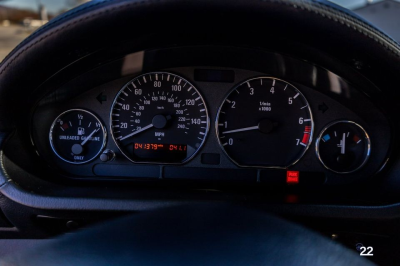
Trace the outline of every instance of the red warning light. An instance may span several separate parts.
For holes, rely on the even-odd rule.
[[[287,176],[286,180],[287,184],[298,184],[299,182],[299,171],[287,171]]]

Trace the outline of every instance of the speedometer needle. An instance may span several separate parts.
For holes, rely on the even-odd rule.
[[[259,126],[252,126],[254,127],[249,127],[243,128],[232,130],[222,132],[222,134],[226,134],[238,132],[247,131],[254,130],[258,130],[259,128]]]
[[[121,141],[135,135],[144,131],[153,127],[154,125],[152,124],[150,124],[144,127],[139,130],[137,130],[129,134],[124,137],[120,138],[120,142]]]
[[[84,146],[89,139],[100,129],[98,128],[94,130],[90,135],[85,138],[85,139],[81,144],[81,146]]]

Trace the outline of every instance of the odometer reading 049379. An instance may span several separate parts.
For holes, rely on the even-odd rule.
[[[247,80],[234,88],[226,98],[219,110],[217,117],[216,128],[219,141],[221,146],[227,155],[239,166],[270,167],[276,167],[283,168],[291,166],[301,158],[309,146],[312,138],[313,128],[313,121],[311,112],[307,101],[300,91],[292,85],[282,80],[268,77],[260,77]]]
[[[121,152],[129,159],[134,162],[179,163],[184,163],[194,156],[202,145],[207,135],[209,124],[208,112],[202,97],[195,87],[183,78],[174,74],[163,72],[142,74],[132,80],[120,90],[114,101],[111,112],[111,130],[113,137]]]

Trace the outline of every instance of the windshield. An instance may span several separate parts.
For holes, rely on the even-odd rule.
[[[24,39],[37,29],[55,17],[77,6],[89,1],[90,0],[0,0],[0,62]],[[383,30],[396,40],[400,40],[400,13],[400,1],[386,0],[331,0],[335,3],[353,11],[366,19],[379,28]]]

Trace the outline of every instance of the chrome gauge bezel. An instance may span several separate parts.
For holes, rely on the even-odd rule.
[[[328,170],[338,174],[348,174],[356,172],[364,166],[368,160],[370,156],[371,150],[371,141],[369,136],[365,129],[359,124],[355,122],[347,120],[339,120],[328,124],[322,129],[316,140],[315,149],[316,155],[318,158],[321,164]],[[319,146],[321,138],[327,129],[334,125],[338,124],[340,123],[347,123],[352,124],[360,128],[363,132],[367,141],[367,153],[365,158],[362,164],[357,168],[355,170],[343,172],[336,171],[328,167],[323,161],[320,155],[319,148]]]
[[[196,86],[195,86],[180,74],[176,74],[171,72],[161,71],[155,71],[153,72],[149,72],[143,73],[129,80],[118,92],[114,98],[110,109],[109,116],[109,127],[111,134],[113,140],[118,149],[124,157],[133,163],[140,164],[144,164],[167,165],[182,165],[187,163],[193,159],[196,156],[203,146],[207,139],[210,127],[210,119],[208,110],[206,102],[203,96],[197,88]],[[124,89],[130,84],[134,81],[144,76],[148,75],[152,75],[154,74],[163,74],[170,75],[181,78],[183,80],[189,85],[197,92],[200,97],[202,102],[204,103],[204,107],[207,121],[206,126],[205,133],[204,137],[196,151],[192,155],[181,162],[165,162],[143,161],[136,161],[131,158],[121,149],[114,135],[112,119],[113,109],[115,105],[117,100]]]
[[[216,137],[219,145],[222,150],[227,157],[235,164],[240,167],[247,168],[251,168],[274,169],[286,169],[298,163],[310,147],[312,143],[314,131],[314,121],[312,112],[309,103],[307,99],[301,91],[295,86],[289,82],[285,80],[270,76],[259,76],[250,78],[243,81],[238,84],[231,89],[224,98],[219,107],[215,121],[215,127]],[[227,153],[222,144],[220,140],[219,133],[218,123],[220,115],[221,110],[226,100],[232,93],[234,91],[241,86],[246,83],[258,79],[271,79],[283,82],[289,85],[303,97],[307,105],[307,108],[309,112],[311,121],[310,122],[311,126],[311,130],[309,140],[307,145],[304,150],[299,157],[299,158],[292,163],[286,166],[273,166],[241,165],[236,161]]]
[[[97,158],[97,157],[104,149],[106,145],[107,141],[107,132],[105,127],[101,121],[96,115],[89,111],[82,109],[70,109],[68,110],[63,112],[55,118],[50,128],[49,135],[49,139],[50,145],[55,155],[60,159],[68,163],[78,165],[84,164],[92,161]],[[58,119],[67,113],[75,111],[82,112],[83,112],[84,112],[94,117],[99,123],[101,127],[101,129],[103,133],[103,142],[101,148],[100,148],[98,153],[90,159],[82,162],[76,162],[67,160],[58,154],[54,146],[53,139],[53,130],[56,123]]]

